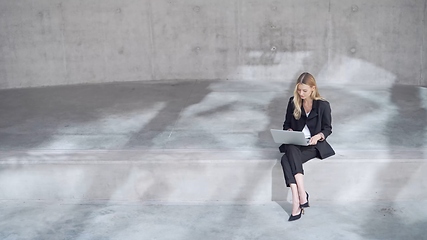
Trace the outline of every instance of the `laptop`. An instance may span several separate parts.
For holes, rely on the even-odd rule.
[[[309,139],[306,139],[303,132],[299,131],[289,131],[274,129],[270,129],[271,133],[275,143],[286,144],[291,144],[304,146],[308,146]]]

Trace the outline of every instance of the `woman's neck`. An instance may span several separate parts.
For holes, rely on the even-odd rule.
[[[303,102],[303,104],[312,105],[313,101],[313,99],[309,98],[308,99],[304,99]]]

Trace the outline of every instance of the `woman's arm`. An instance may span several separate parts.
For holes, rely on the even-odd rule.
[[[332,132],[332,124],[331,126],[332,119],[331,114],[331,110],[329,102],[325,101],[323,101],[324,108],[323,111],[321,123],[321,132],[319,133],[323,134],[323,138],[322,140],[326,139]]]
[[[321,131],[315,135],[310,138],[310,140],[309,144],[312,145],[316,145],[318,141],[324,141],[332,132],[331,119],[332,121],[331,115],[331,111],[329,102],[325,101],[321,101],[323,102],[320,102],[321,106],[319,106],[321,114]]]
[[[291,127],[291,120],[293,117],[293,98],[292,96],[289,100],[285,117],[285,120],[283,126],[283,130],[292,130]]]

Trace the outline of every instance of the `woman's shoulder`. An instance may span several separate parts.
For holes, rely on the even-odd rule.
[[[323,98],[316,100],[320,103],[329,104],[329,103],[326,99]]]
[[[327,100],[322,98],[323,99],[315,100],[318,102],[318,106],[321,108],[326,108],[324,107],[330,108],[330,104]]]

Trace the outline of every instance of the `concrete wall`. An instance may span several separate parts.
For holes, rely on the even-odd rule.
[[[427,46],[426,48],[427,42],[427,0],[425,1],[424,10],[424,18],[423,20],[424,24],[424,28],[423,47],[423,54],[424,54],[422,59],[423,65],[422,76],[423,82],[421,83],[425,86],[427,86]]]
[[[0,88],[7,88],[86,83],[173,79],[205,79],[268,80],[292,80],[302,71],[310,71],[322,81],[333,83],[363,83],[427,85],[426,6],[426,0],[399,1],[339,0],[322,1],[308,0],[255,0],[251,1],[235,0],[210,1],[196,0],[148,0],[140,1],[134,0],[112,1],[108,0],[70,1],[52,0],[16,1],[0,0]]]

